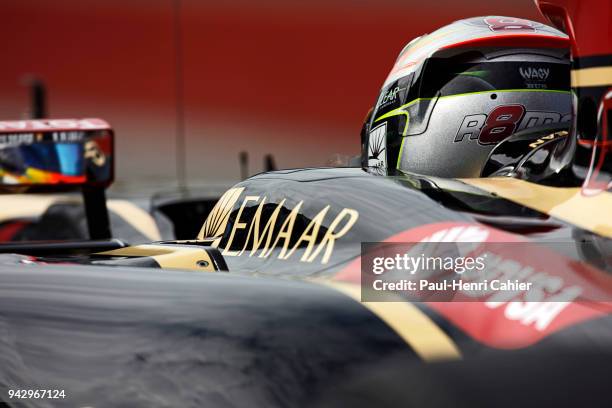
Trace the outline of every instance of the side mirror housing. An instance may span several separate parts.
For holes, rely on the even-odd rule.
[[[41,120],[0,121],[0,193],[49,192],[61,192],[79,190],[85,187],[103,189],[109,186],[114,178],[114,134],[109,124],[102,119],[45,119]]]

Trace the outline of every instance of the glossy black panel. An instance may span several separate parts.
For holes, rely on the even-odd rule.
[[[408,346],[386,325],[359,303],[331,289],[313,284],[215,274],[179,272],[143,269],[66,266],[62,267],[0,267],[0,395],[5,398],[7,388],[37,388],[66,389],[66,401],[53,401],[52,405],[83,406],[177,407],[186,406],[307,406],[315,397],[353,372],[390,356],[409,365],[419,361]],[[48,406],[46,402],[31,400],[32,405]]]

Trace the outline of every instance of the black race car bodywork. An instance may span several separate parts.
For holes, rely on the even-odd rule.
[[[373,401],[393,404],[361,381],[360,373],[399,371],[396,379],[388,379],[389,392],[400,392],[407,404],[423,395],[402,392],[402,379],[420,371],[423,363],[456,360],[483,365],[497,359],[525,370],[534,357],[554,360],[563,367],[576,364],[576,356],[600,351],[605,357],[612,337],[608,303],[588,298],[592,284],[609,290],[606,260],[606,224],[588,224],[588,218],[570,222],[565,213],[556,216],[500,196],[511,179],[471,180],[444,180],[412,175],[379,176],[360,169],[324,169],[283,170],[256,176],[231,188],[219,201],[202,227],[200,240],[148,244],[89,254],[25,256],[3,255],[1,270],[2,384],[7,387],[65,388],[71,405],[119,405],[129,400],[129,406],[251,406],[329,406],[354,400],[364,386]],[[404,301],[359,303],[361,241],[417,241],[441,233],[510,241],[523,240],[543,252],[551,240],[570,243],[545,273],[551,279],[561,279],[563,287],[573,286],[580,277],[584,296],[571,303],[545,299],[534,309],[518,313],[512,309],[525,301],[520,296],[492,307],[488,302],[410,302]],[[573,199],[580,189],[554,189],[565,200],[546,204],[555,209]],[[521,194],[544,187],[520,181]],[[422,387],[434,387],[437,376],[428,373]],[[543,390],[553,385],[546,380],[539,383]],[[176,268],[215,272],[180,272]],[[475,400],[454,400],[457,406]],[[529,258],[518,258],[528,267]],[[336,395],[334,386],[344,389]]]

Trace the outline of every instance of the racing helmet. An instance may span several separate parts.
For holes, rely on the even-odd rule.
[[[367,116],[362,129],[361,166],[391,173],[396,170],[443,177],[475,177],[486,176],[483,172],[488,156],[497,144],[511,135],[529,129],[544,128],[553,124],[569,127],[572,109],[570,91],[569,40],[565,34],[544,24],[524,19],[496,16],[488,16],[460,20],[410,41],[401,52],[383,85],[376,103]]]

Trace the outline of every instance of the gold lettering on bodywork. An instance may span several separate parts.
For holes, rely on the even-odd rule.
[[[252,234],[253,237],[253,242],[249,256],[252,256],[259,248],[265,237],[266,239],[265,245],[262,250],[262,254],[265,253],[270,245],[274,232],[274,227],[281,209],[283,206],[286,200],[284,199],[277,205],[264,227],[263,231],[260,231],[260,222],[264,205],[266,201],[266,197],[264,197],[257,209],[255,214],[252,220],[244,247],[240,254],[244,252],[248,246]]]
[[[220,242],[227,225],[228,220],[232,209],[237,200],[244,189],[244,186],[227,190],[214,206],[204,223],[198,235],[197,239],[202,240],[211,238],[214,239],[212,246],[217,247]]]
[[[328,205],[318,213],[310,222],[296,243],[291,250],[283,257],[279,256],[280,259],[285,259],[289,258],[300,245],[305,242],[308,242],[306,249],[300,260],[305,262],[312,250],[316,242],[320,228],[325,216],[330,208],[330,205]]]
[[[269,256],[271,251],[276,248],[278,244],[281,239],[284,241],[282,249],[279,255],[279,259],[283,259],[284,256],[288,249],[296,219],[300,209],[303,204],[303,201],[300,201],[291,211],[283,223],[273,244],[270,248],[267,253],[263,252],[259,257],[265,257]]]
[[[356,210],[345,208],[338,215],[331,224],[328,230],[316,250],[305,262],[312,262],[325,247],[325,251],[321,261],[322,265],[327,263],[333,252],[335,241],[345,235],[350,230],[357,220],[360,214]],[[346,223],[336,233],[335,231],[338,227],[343,219],[348,217]]]
[[[530,148],[535,148],[543,144],[548,141],[552,140],[559,137],[564,137],[568,135],[568,131],[561,131],[548,135],[542,137],[537,140],[529,145]]]
[[[254,195],[246,196],[238,208],[235,219],[230,221],[230,214],[244,189],[244,187],[229,189],[219,200],[207,218],[199,234],[197,239],[211,239],[213,247],[218,247],[228,231],[229,236],[222,252],[223,256],[241,256],[248,250],[250,257],[256,254],[261,258],[268,258],[275,248],[279,249],[277,258],[285,260],[294,255],[297,249],[303,247],[304,251],[300,258],[300,262],[313,262],[321,254],[321,264],[328,263],[333,253],[336,241],[348,233],[357,221],[359,214],[355,209],[343,208],[332,221],[324,234],[321,230],[332,206],[326,205],[313,217],[294,243],[292,243],[299,231],[295,231],[296,225],[305,201],[299,201],[283,220],[282,225],[277,229],[281,212],[290,210],[285,208],[286,198],[277,203],[269,202],[265,195]],[[233,245],[242,245],[242,249],[232,250]],[[244,243],[241,241],[245,235]]]
[[[239,255],[239,251],[230,251],[231,245],[233,241],[235,234],[238,229],[244,229],[248,224],[245,222],[240,222],[240,218],[242,214],[245,207],[249,201],[253,201],[257,202],[261,198],[258,196],[246,196],[240,207],[238,212],[234,223],[227,243],[222,253],[224,255],[235,256]]]
[[[530,148],[534,148],[539,146],[539,145],[543,144],[547,141],[551,140],[555,138],[555,134],[551,134],[538,139],[537,141],[530,144],[529,145]]]

